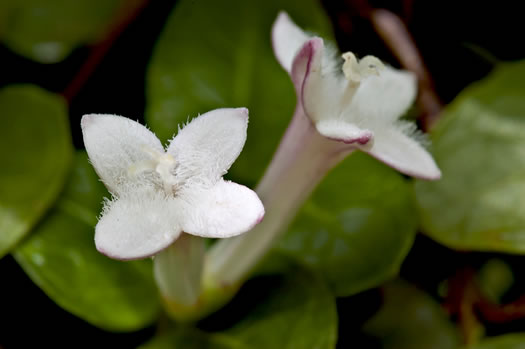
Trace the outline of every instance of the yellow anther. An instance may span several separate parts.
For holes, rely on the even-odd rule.
[[[351,52],[347,52],[342,55],[342,57],[345,61],[342,68],[344,74],[346,78],[350,81],[357,83],[361,82],[365,78],[372,75],[379,75],[380,71],[384,68],[384,64],[377,58],[373,56],[366,56],[358,61],[355,55]]]

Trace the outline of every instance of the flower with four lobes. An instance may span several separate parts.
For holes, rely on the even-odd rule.
[[[123,260],[143,258],[156,254],[174,242],[182,232],[202,237],[223,238],[235,236],[248,231],[261,220],[264,214],[264,208],[256,193],[244,186],[228,181],[222,178],[240,153],[245,143],[248,119],[248,110],[244,108],[232,109],[218,109],[199,116],[183,127],[171,141],[165,150],[156,136],[144,126],[124,117],[112,115],[84,115],[81,122],[85,146],[92,164],[98,174],[113,196],[112,200],[107,200],[95,230],[95,241],[98,251],[110,257]]]
[[[281,12],[273,25],[272,36],[274,52],[278,61],[290,75],[295,87],[298,100],[298,106],[314,124],[320,134],[330,139],[343,142],[368,153],[374,157],[405,174],[426,179],[438,179],[442,175],[432,157],[415,138],[415,124],[398,119],[411,106],[417,91],[417,83],[414,75],[410,72],[397,70],[384,65],[380,60],[372,56],[366,56],[359,61],[351,51],[343,54],[344,63],[342,67],[343,74],[339,73],[338,63],[331,50],[325,48],[322,38],[311,37],[301,30],[285,13]]]

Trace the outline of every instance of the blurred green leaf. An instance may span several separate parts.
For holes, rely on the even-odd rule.
[[[360,152],[355,152],[328,175],[306,203],[293,224],[278,246],[278,250],[292,255],[311,267],[320,271],[328,280],[338,296],[346,296],[374,287],[397,275],[401,264],[413,243],[417,225],[411,184],[393,170]]]
[[[235,339],[222,334],[211,334],[189,328],[182,328],[153,338],[152,340],[141,346],[137,349],[250,349],[242,343],[235,341]]]
[[[494,258],[489,260],[481,267],[476,276],[477,282],[481,290],[486,297],[494,302],[499,303],[504,294],[510,289],[514,282],[514,276],[510,266],[502,260]]]
[[[206,333],[187,328],[180,328],[172,332],[155,338],[139,349],[166,349],[170,348],[199,349],[266,349],[270,348],[289,349],[328,349],[335,348],[337,329],[337,315],[334,297],[319,277],[311,272],[301,269],[294,268],[292,273],[275,278],[271,278],[272,286],[266,296],[262,298],[248,316],[239,322],[234,327],[223,332]]]
[[[157,293],[152,274],[152,265],[150,260],[124,262],[112,260],[97,252],[93,241],[96,218],[100,211],[102,198],[107,192],[90,165],[84,152],[79,152],[76,156],[75,168],[65,191],[54,210],[38,227],[34,235],[15,250],[14,257],[34,282],[52,299],[60,306],[96,326],[113,331],[130,331],[149,325],[158,314],[159,306]]]
[[[286,349],[305,348],[326,349],[335,348],[337,331],[337,315],[334,297],[321,279],[314,274],[305,270],[296,270],[285,278],[279,286],[272,288],[271,293],[264,301],[260,302],[250,316],[225,333],[244,343],[247,348],[261,349],[274,348]]]
[[[77,46],[91,43],[107,30],[108,22],[114,17],[116,8],[124,2],[120,0],[22,0],[1,0],[0,5],[0,40],[15,52],[26,57],[42,63],[55,63],[61,61]]]
[[[478,344],[467,349],[525,349],[525,333],[515,333],[489,338],[485,339]]]
[[[0,258],[4,255],[22,238],[29,232],[57,197],[66,180],[72,156],[72,148],[65,102],[59,97],[33,85],[7,87],[0,90],[0,161],[1,165],[0,178]]]
[[[147,75],[147,104],[146,117],[149,125],[163,141],[171,138],[179,125],[198,114],[220,107],[249,107],[250,119],[247,142],[240,156],[230,171],[231,175],[243,184],[255,184],[270,160],[280,138],[292,116],[295,104],[295,93],[289,76],[279,65],[273,54],[270,37],[272,23],[280,10],[286,10],[299,25],[324,35],[330,31],[330,24],[318,0],[294,1],[290,0],[245,1],[241,0],[202,0],[198,1],[180,0],[170,17],[156,47]]]
[[[420,182],[416,184],[417,197],[422,215],[422,222],[425,232],[438,241],[453,248],[524,253],[525,249],[525,97],[525,61],[501,65],[487,78],[473,85],[460,94],[452,104],[447,107],[442,118],[432,132],[434,155],[443,172],[443,178],[436,182]]]
[[[455,349],[459,347],[459,340],[455,329],[443,310],[433,299],[415,287],[401,280],[397,280],[386,285],[383,289],[384,304],[378,313],[364,325],[364,331],[368,334],[381,339],[383,349]]]

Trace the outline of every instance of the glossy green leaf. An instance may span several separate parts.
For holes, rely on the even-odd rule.
[[[0,40],[15,52],[26,57],[42,63],[55,63],[63,59],[77,46],[91,43],[107,30],[108,24],[115,15],[116,9],[124,2],[120,0],[77,0],[73,1],[65,0],[1,0],[0,5]]]
[[[0,176],[0,257],[7,253],[18,241],[26,235],[56,199],[66,180],[72,156],[72,146],[65,102],[59,97],[33,85],[4,87],[0,92],[0,160],[1,167]]]
[[[466,89],[446,109],[442,118],[432,133],[434,155],[443,172],[442,180],[435,182],[418,182],[416,186],[417,198],[422,216],[423,230],[436,240],[453,248],[525,253],[525,97],[525,61],[500,66],[487,78]]]
[[[525,349],[525,333],[515,333],[489,338],[485,339],[478,344],[468,348],[471,349]]]
[[[259,303],[255,310],[245,319],[225,334],[227,334],[244,343],[246,348],[261,349],[271,348],[290,349],[301,348],[324,349],[335,348],[337,329],[337,316],[334,297],[322,280],[312,273],[304,270],[297,270],[284,279],[279,286],[272,288],[271,294],[263,301]]]
[[[455,349],[459,347],[459,339],[454,326],[448,319],[442,308],[430,297],[415,287],[403,281],[397,280],[386,285],[383,289],[383,304],[379,312],[364,325],[364,332],[380,339],[383,349]]]
[[[151,260],[124,262],[112,260],[96,252],[93,238],[96,218],[100,211],[102,199],[107,193],[88,161],[86,153],[77,153],[74,171],[65,191],[54,210],[50,214],[37,228],[33,236],[15,250],[14,257],[34,282],[52,299],[60,306],[94,325],[108,330],[121,331],[135,330],[151,323],[158,313],[159,307],[157,292],[153,279]]]
[[[327,279],[338,296],[350,295],[378,285],[397,275],[401,264],[412,245],[416,232],[417,220],[414,210],[411,185],[393,170],[378,162],[363,153],[356,152],[330,173],[323,181],[303,207],[289,231],[285,234],[277,248],[281,251],[293,255],[311,267],[320,271]]]
[[[199,114],[219,107],[247,107],[251,111],[247,142],[240,156],[230,171],[231,175],[244,184],[254,184],[262,174],[278,144],[280,138],[292,116],[296,100],[294,90],[288,74],[279,66],[273,54],[270,37],[271,26],[279,10],[286,10],[296,22],[307,29],[322,33],[329,33],[329,23],[318,0],[288,0],[247,1],[239,0],[180,0],[170,17],[156,47],[147,77],[147,104],[146,117],[149,125],[163,141],[169,138],[176,132],[178,125]]]
[[[178,348],[191,349],[266,349],[270,348],[289,349],[334,349],[336,344],[337,318],[335,300],[332,294],[324,284],[320,278],[308,271],[293,268],[293,272],[285,276],[273,278],[269,293],[263,298],[258,303],[247,316],[232,328],[223,332],[205,333],[186,328],[179,328],[174,331],[155,338],[139,349],[174,349]]]

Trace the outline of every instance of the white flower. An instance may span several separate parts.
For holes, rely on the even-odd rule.
[[[96,227],[95,242],[98,250],[109,257],[125,260],[142,258],[154,255],[174,242],[182,232],[203,237],[224,238],[237,235],[249,230],[261,220],[264,214],[264,209],[257,195],[247,187],[228,181],[222,178],[240,153],[245,143],[248,118],[247,108],[214,110],[195,118],[174,137],[165,150],[155,135],[142,125],[126,118],[113,115],[85,115],[81,122],[85,145],[91,162],[100,177],[113,195],[113,200],[107,201],[101,217]]]
[[[343,54],[344,63],[342,68],[344,75],[339,72],[338,63],[325,47],[322,38],[309,36],[293,23],[286,13],[281,12],[273,25],[272,38],[275,55],[282,66],[290,75],[296,90],[299,106],[314,124],[320,134],[330,139],[343,142],[368,153],[392,167],[406,174],[427,179],[438,179],[442,175],[432,157],[414,137],[415,124],[398,120],[412,103],[416,94],[416,79],[412,73],[384,66],[376,57],[367,56],[358,61],[351,52]]]

